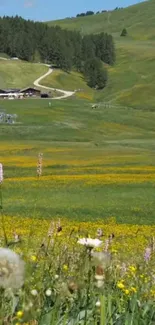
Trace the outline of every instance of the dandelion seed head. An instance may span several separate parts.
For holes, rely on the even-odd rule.
[[[23,285],[24,279],[24,263],[21,259],[19,255],[8,249],[4,248],[0,248],[0,287],[5,288],[17,289],[21,287]]]
[[[47,289],[45,293],[47,297],[50,297],[52,293],[51,289]]]
[[[34,296],[37,296],[38,295],[38,291],[36,289],[32,289],[34,290],[31,290],[31,294]]]

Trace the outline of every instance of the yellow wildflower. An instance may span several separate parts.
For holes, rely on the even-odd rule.
[[[126,295],[129,295],[130,291],[127,289],[124,291]]]
[[[135,273],[136,271],[136,267],[134,266],[130,266],[129,268],[131,272]]]
[[[33,256],[32,254],[31,259],[34,263],[37,259],[38,258],[34,255]]]
[[[137,292],[137,289],[135,287],[131,287],[131,291],[135,293]]]
[[[125,287],[123,283],[121,282],[123,281],[119,281],[118,283],[117,281],[117,287],[120,289],[124,289]]]
[[[18,319],[19,318],[22,318],[23,316],[23,311],[18,311],[16,315]]]
[[[68,267],[65,263],[63,266],[63,270],[66,271],[68,271]]]

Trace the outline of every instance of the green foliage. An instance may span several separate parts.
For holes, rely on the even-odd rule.
[[[106,87],[107,82],[108,78],[108,74],[106,69],[102,67],[103,68],[98,69],[97,74],[97,79],[96,81],[97,89],[102,89]]]
[[[107,78],[107,73],[106,69],[103,69],[101,62],[101,61],[95,58],[93,59],[89,59],[85,61],[84,69],[83,71],[87,81],[88,86],[92,88],[98,89],[102,89],[106,86]]]
[[[80,17],[91,16],[95,14],[93,11],[88,11],[85,13],[77,14],[76,18],[77,17]]]
[[[120,36],[127,36],[128,32],[127,34],[127,31],[125,27],[122,31]]]
[[[6,53],[12,57],[17,57],[23,60],[30,61],[36,60],[37,58],[43,62],[55,64],[59,68],[69,72],[73,67],[80,72],[84,62],[88,57],[92,58],[98,55],[96,39],[89,36],[83,39],[80,33],[73,31],[69,31],[63,30],[59,27],[48,27],[47,25],[30,21],[26,21],[19,17],[4,17],[0,19],[0,52]],[[105,46],[102,47],[101,52],[101,60],[102,60],[109,64],[114,63],[110,56],[114,56],[115,49],[111,46],[112,40],[108,35],[102,35],[102,39]],[[107,51],[109,57],[107,60]]]

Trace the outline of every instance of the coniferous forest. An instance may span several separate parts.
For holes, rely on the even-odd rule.
[[[112,36],[105,33],[94,35],[82,36],[79,32],[75,31],[62,30],[60,27],[50,27],[46,24],[39,22],[28,21],[17,16],[15,17],[6,17],[0,18],[0,51],[7,54],[12,57],[17,57],[23,60],[30,61],[40,61],[46,63],[50,63],[55,65],[59,68],[69,72],[72,68],[83,73],[88,85],[93,88],[102,89],[106,86],[108,77],[105,65],[107,64],[112,65],[115,61],[115,49]]]

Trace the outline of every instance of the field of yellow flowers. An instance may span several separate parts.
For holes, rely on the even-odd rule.
[[[154,304],[155,296],[155,261],[154,257],[155,251],[155,226],[124,225],[117,224],[113,218],[106,221],[88,222],[76,222],[65,220],[58,220],[54,221],[12,217],[4,215],[2,209],[1,214],[1,225],[0,232],[1,244],[0,253],[0,283],[1,289],[0,320],[1,324],[45,324],[49,325],[66,324],[71,324],[75,325],[82,324],[106,325],[111,324],[154,324],[155,316]]]
[[[3,125],[0,129],[0,176],[2,169],[0,200],[0,325],[155,325],[155,235],[154,214],[155,208],[154,191],[155,185],[154,136],[155,122],[153,113],[119,108],[112,109],[101,105],[96,111],[92,111],[90,102],[80,99],[54,103],[49,106],[47,101],[6,101],[6,111],[17,114],[17,125]]]
[[[146,153],[144,149],[137,151],[133,148],[115,147],[97,147],[91,144],[77,144],[76,148],[74,144],[54,143],[51,146],[33,142],[17,142],[11,143],[4,142],[0,148],[1,163],[4,165],[4,176],[3,191],[4,209],[6,215],[24,217],[28,218],[35,217],[43,219],[58,218],[83,221],[93,221],[113,217],[120,223],[148,224],[152,224],[154,219],[154,211],[155,207],[154,194],[155,170],[151,150]],[[37,162],[39,150],[43,154],[42,161],[42,172],[41,177],[37,177]]]
[[[122,156],[110,151],[107,155],[102,157],[100,152],[96,151],[96,158],[92,158],[89,148],[87,148],[87,156],[83,160],[84,151],[72,148],[56,147],[45,149],[37,157],[33,148],[27,145],[7,146],[7,151],[1,146],[3,176],[1,180],[0,249],[0,285],[1,289],[0,298],[0,324],[59,325],[87,325],[154,324],[155,318],[154,302],[155,298],[155,257],[155,226],[146,222],[142,226],[141,222],[135,223],[141,213],[142,206],[132,208],[131,213],[136,216],[134,223],[125,223],[125,217],[120,224],[115,216],[111,217],[107,214],[102,218],[98,215],[99,208],[96,204],[93,210],[94,200],[86,204],[90,190],[93,198],[96,190],[102,201],[105,196],[104,192],[108,185],[114,187],[115,196],[119,188],[123,191],[127,191],[130,187],[138,192],[140,187],[153,189],[155,177],[155,166],[147,164],[136,164],[137,160],[141,161],[141,156],[123,151]],[[66,206],[66,193],[69,188],[70,204],[62,217],[63,210],[52,216],[44,213],[43,207],[51,211],[52,207],[48,204],[52,197],[57,202],[57,195]],[[89,206],[94,214],[92,221],[85,211],[85,219],[82,215],[70,217],[68,208],[74,204],[74,209],[76,204]],[[80,190],[83,199],[79,202],[79,194]],[[116,213],[118,206],[117,201],[114,208]],[[8,152],[12,152],[12,156],[8,159]],[[62,154],[65,165],[60,161]],[[130,159],[136,163],[130,165]]]

